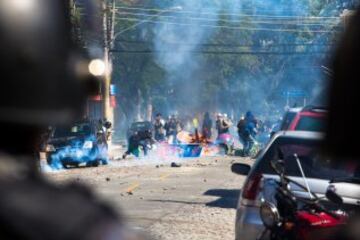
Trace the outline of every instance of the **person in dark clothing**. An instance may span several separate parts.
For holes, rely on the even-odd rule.
[[[177,135],[181,130],[182,129],[180,121],[179,121],[175,115],[173,115],[169,118],[171,119],[166,123],[165,127],[166,131],[166,135],[170,142],[174,144],[178,143],[177,142]]]
[[[245,126],[243,135],[244,139],[244,145],[243,152],[244,156],[249,156],[251,150],[256,140],[255,139],[256,133],[257,135],[257,130],[256,125],[257,127],[257,123],[256,119],[252,113],[253,112],[248,111],[246,114],[245,119]]]
[[[155,121],[153,125],[154,125],[154,137],[156,141],[160,142],[165,140],[165,123],[163,119],[162,120],[162,116],[159,112],[156,116],[156,117]]]
[[[137,157],[139,157],[139,147],[142,147],[145,156],[147,156],[149,148],[155,141],[153,140],[151,131],[150,130],[146,130],[144,131],[137,131],[129,137],[128,143],[128,147],[127,151],[123,154],[123,159],[125,159],[128,155],[132,154],[136,156]]]
[[[124,153],[122,158],[125,159],[128,155],[133,154],[137,157],[139,156],[138,147],[139,149],[140,143],[140,137],[138,133],[139,132],[133,132],[135,133],[131,135],[128,140],[128,147],[126,152]]]
[[[202,126],[202,134],[204,138],[209,139],[211,138],[212,132],[212,123],[213,125],[211,118],[210,119],[210,115],[207,111],[204,116],[204,118]]]
[[[246,134],[245,136],[246,123],[245,118],[241,118],[238,123],[237,126],[237,130],[240,142],[244,145],[245,145],[246,137],[245,138]]]

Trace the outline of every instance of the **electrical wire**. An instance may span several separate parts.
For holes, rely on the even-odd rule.
[[[281,52],[273,51],[199,51],[195,50],[183,51],[168,51],[146,50],[129,50],[113,49],[109,52],[118,53],[140,54],[162,53],[163,54],[176,54],[186,52],[186,53],[205,54],[226,55],[326,55],[331,53],[329,52],[322,51],[310,52],[304,52],[292,51],[284,52],[286,51]]]
[[[301,46],[305,47],[310,46],[312,47],[317,46],[324,47],[337,45],[334,43],[322,43],[324,44],[318,43],[284,43],[268,44],[265,46],[261,46],[253,44],[237,44],[209,43],[202,43],[180,42],[162,42],[163,44],[176,45],[196,46],[205,47],[231,47],[236,48],[247,47],[251,48],[254,47],[275,48],[273,47]],[[119,42],[127,44],[151,44],[155,43],[153,41],[131,40],[118,39],[117,42]]]
[[[118,6],[114,8],[117,9],[124,10],[133,10],[148,11],[161,12],[165,11],[170,12],[184,14],[208,15],[225,16],[232,16],[249,17],[253,17],[274,18],[286,18],[307,19],[338,19],[341,17],[333,17],[329,16],[325,17],[317,16],[311,16],[301,15],[297,16],[291,15],[268,15],[246,14],[226,13],[220,12],[216,13],[212,12],[204,12],[200,10],[200,11],[179,10],[173,9],[162,9],[156,8],[134,7],[130,7]]]
[[[241,20],[235,20],[212,18],[191,17],[185,16],[187,17],[175,16],[169,16],[149,14],[140,13],[126,12],[117,12],[118,15],[143,16],[142,17],[170,18],[176,20],[181,19],[201,21],[217,22],[232,23],[250,23],[261,24],[282,25],[294,25],[315,26],[319,25],[323,26],[324,25],[328,26],[331,25],[333,26],[338,24],[338,21],[330,20],[333,22],[326,22],[322,20],[318,22],[308,22],[300,20],[292,20],[284,21],[283,19],[269,20],[249,20],[245,19]]]
[[[240,27],[221,25],[202,24],[186,23],[174,22],[155,20],[147,20],[135,18],[124,18],[116,17],[117,20],[124,20],[132,22],[151,23],[156,24],[156,23],[172,25],[183,26],[192,26],[201,27],[218,28],[236,30],[258,31],[282,32],[287,32],[308,33],[328,33],[335,32],[335,30],[312,30],[290,29],[282,29],[270,28],[248,27]]]

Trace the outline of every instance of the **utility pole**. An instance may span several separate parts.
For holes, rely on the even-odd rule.
[[[109,8],[106,0],[103,0],[103,22],[104,44],[104,59],[106,70],[103,84],[102,85],[102,90],[103,112],[103,117],[109,121],[113,123],[114,121],[114,113],[110,103],[110,90],[112,70],[112,57],[110,51],[112,47],[113,43],[115,23],[115,0],[112,0],[111,11]],[[111,13],[111,18],[109,17]],[[108,20],[111,19],[111,21]]]

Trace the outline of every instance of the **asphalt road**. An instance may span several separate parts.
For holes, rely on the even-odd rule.
[[[123,214],[131,227],[144,231],[155,239],[234,239],[234,227],[235,211],[239,194],[245,178],[234,174],[230,171],[230,167],[233,162],[252,162],[252,160],[235,157],[208,157],[202,158],[182,160],[181,167],[170,167],[171,161],[167,160],[162,162],[132,159],[125,161],[114,161],[109,165],[96,168],[84,168],[67,170],[56,172],[46,173],[50,178],[60,184],[69,181],[78,181],[92,186],[100,197],[113,204],[119,212]]]

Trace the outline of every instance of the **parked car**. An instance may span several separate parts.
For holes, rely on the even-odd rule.
[[[257,239],[258,235],[263,231],[263,224],[260,217],[259,210],[261,200],[264,196],[269,195],[269,191],[274,191],[276,188],[271,188],[269,182],[279,178],[270,166],[270,162],[279,158],[280,152],[285,163],[286,175],[302,185],[306,185],[301,175],[298,164],[294,157],[295,152],[299,158],[310,188],[314,192],[320,197],[324,197],[327,189],[330,184],[344,200],[344,208],[349,210],[359,207],[360,199],[359,200],[360,187],[351,183],[350,179],[356,178],[359,170],[357,166],[344,166],[340,165],[336,166],[329,165],[327,161],[318,154],[318,147],[322,141],[323,137],[322,133],[298,131],[281,131],[276,134],[265,148],[260,154],[252,167],[248,165],[236,163],[232,165],[232,171],[238,174],[247,175],[238,203],[236,217],[236,240],[244,240]],[[309,193],[294,185],[290,187],[298,198],[309,198]],[[331,209],[333,205],[324,199],[324,204]],[[347,179],[347,182],[340,179]]]
[[[106,130],[104,126],[95,121],[82,121],[69,126],[56,127],[50,130],[49,138],[46,145],[46,156],[48,164],[53,168],[59,169],[64,167],[85,165],[88,166],[97,166],[100,164],[108,164],[108,150]]]
[[[283,130],[294,131],[303,131],[324,132],[325,130],[328,112],[326,108],[321,107],[307,106],[297,113],[287,128],[281,129]]]
[[[130,127],[127,132],[127,139],[128,139],[136,132],[141,135],[146,135],[148,134],[144,132],[151,132],[152,137],[153,135],[153,126],[151,122],[147,121],[144,121],[140,122],[136,122],[132,123]]]

